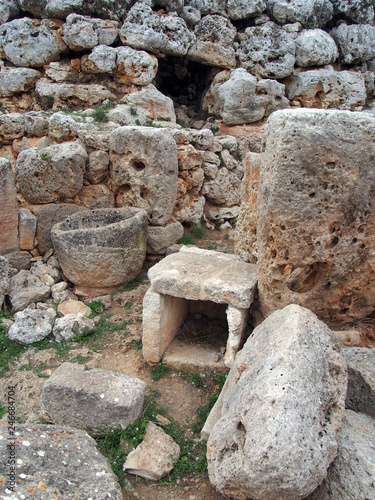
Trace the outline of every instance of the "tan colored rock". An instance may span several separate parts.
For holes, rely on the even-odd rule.
[[[18,208],[16,188],[12,168],[10,162],[4,158],[0,158],[0,176],[1,180],[0,187],[0,211],[1,215],[0,224],[0,254],[1,254],[19,249],[18,230]]]
[[[152,254],[165,254],[167,248],[177,242],[179,238],[181,238],[184,232],[183,225],[179,222],[173,222],[163,227],[159,226],[149,226],[148,230],[147,239],[147,253]]]
[[[360,331],[358,330],[353,329],[351,330],[333,330],[339,341],[341,347],[355,347],[360,345],[361,339]]]
[[[78,194],[81,204],[90,209],[101,208],[115,208],[115,201],[113,193],[109,189],[106,185],[102,184],[92,185],[84,186]]]
[[[231,206],[239,204],[241,193],[241,180],[232,172],[228,171],[228,169],[224,167],[219,169],[216,179],[205,181],[201,194],[205,195],[207,199],[213,203],[213,204]]]
[[[12,141],[19,138],[23,137],[25,134],[25,115],[18,113],[0,114],[0,139],[7,141]]]
[[[177,146],[177,151],[179,170],[189,170],[193,169],[202,165],[203,157],[202,152],[193,147],[191,144]]]
[[[58,305],[57,310],[57,314],[58,312],[59,316],[64,316],[68,314],[77,314],[79,313],[86,317],[89,317],[91,313],[91,309],[86,305],[82,302],[75,300],[68,300]]]
[[[87,179],[93,184],[98,184],[103,181],[109,172],[109,154],[105,151],[97,150],[89,153],[88,158],[88,165],[86,171],[86,175]]]
[[[168,121],[175,123],[176,119],[173,102],[172,99],[166,96],[156,89],[156,87],[150,83],[137,92],[134,92],[125,96],[123,100],[125,103],[131,106],[136,110],[144,113],[146,117],[155,121],[162,119]]]
[[[195,224],[199,222],[202,218],[205,201],[204,197],[201,194],[201,190],[204,180],[204,171],[200,166],[193,169],[180,171],[177,181],[177,187],[178,187],[176,203],[174,209],[174,217],[178,219],[181,222],[186,222]]]
[[[174,440],[159,427],[150,421],[147,426],[144,439],[140,445],[133,451],[129,454],[123,468],[129,473],[151,480],[158,480],[169,474],[173,469],[180,455],[180,447]]]
[[[20,250],[30,250],[34,248],[35,244],[35,238],[37,222],[37,218],[32,214],[30,210],[23,208],[19,209],[19,230]]]
[[[291,302],[307,307],[328,323],[344,324],[371,314],[375,299],[375,255],[374,251],[375,217],[375,175],[372,167],[375,154],[375,118],[369,114],[338,111],[300,109],[274,112],[267,124],[265,151],[263,155],[258,198],[258,252],[259,294],[262,310],[265,316]]]

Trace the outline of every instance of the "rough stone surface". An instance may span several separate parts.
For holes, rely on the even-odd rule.
[[[354,411],[365,413],[375,419],[375,349],[371,348],[352,347],[342,349],[342,354],[348,366],[348,386],[346,402],[346,407]]]
[[[31,212],[31,211],[25,208],[21,208],[19,211],[19,241],[21,250],[29,250],[35,247],[35,238],[37,223],[37,219]]]
[[[374,3],[370,0],[330,0],[333,5],[335,15],[340,15],[344,14],[347,18],[355,23],[364,24],[373,24],[374,20]]]
[[[21,152],[17,159],[16,168],[16,172],[22,194],[26,200],[32,203],[49,203],[54,201],[72,198],[79,192],[83,185],[83,177],[87,156],[87,152],[80,142],[72,142],[49,146],[40,150],[36,148],[31,148]]]
[[[51,276],[54,280],[54,284],[60,280],[61,278],[61,274],[59,270],[51,266],[46,264],[42,261],[40,261],[40,260],[36,262],[31,266],[30,271],[35,275],[41,279],[42,275],[47,275]]]
[[[341,61],[347,64],[359,63],[365,61],[372,60],[375,56],[375,27],[370,25],[350,25],[342,24],[337,28],[333,29],[330,34],[332,36],[339,48],[340,56]]]
[[[57,313],[61,316],[72,315],[81,315],[87,318],[91,315],[91,309],[84,303],[77,300],[68,300],[58,305],[57,309]]]
[[[168,223],[165,227],[150,226],[148,229],[147,242],[147,253],[154,254],[165,254],[167,248],[177,242],[178,239],[182,237],[184,230],[182,224],[179,222]]]
[[[114,43],[118,37],[119,30],[117,21],[106,20],[91,18],[75,14],[70,14],[67,18],[64,27],[64,42],[68,45],[71,50],[80,51],[90,49],[100,45],[110,45]]]
[[[267,6],[276,20],[281,23],[292,22],[301,22],[305,26],[323,27],[332,17],[333,11],[333,7],[330,0],[292,0],[288,1],[284,0],[269,0]]]
[[[231,172],[223,166],[219,171],[215,179],[207,181],[203,184],[202,194],[204,194],[208,200],[215,204],[221,205],[222,204],[229,206],[237,205],[240,201],[241,187],[241,182],[235,174]]]
[[[12,311],[14,312],[21,311],[31,304],[38,301],[42,301],[48,298],[50,294],[50,287],[43,284],[43,283],[39,278],[29,271],[25,270],[22,270],[11,278],[9,296],[12,306]]]
[[[242,66],[253,74],[268,78],[282,78],[286,77],[292,73],[295,62],[295,42],[294,37],[283,28],[272,22],[268,22],[258,27],[248,27],[243,34],[240,34],[240,46],[238,50],[238,55]]]
[[[4,114],[0,115],[0,138],[6,141],[12,141],[19,138],[23,137],[25,134],[25,115],[20,113],[11,113],[9,114]]]
[[[56,319],[54,326],[52,331],[56,341],[58,343],[64,340],[68,340],[73,337],[83,336],[91,334],[95,331],[95,324],[93,320],[86,317],[79,313],[77,314],[68,314],[60,318]]]
[[[2,307],[5,295],[8,294],[9,290],[10,283],[9,270],[9,266],[8,261],[5,257],[1,256],[0,257],[0,308]]]
[[[1,180],[0,187],[0,211],[1,215],[0,224],[0,254],[2,254],[19,249],[18,230],[18,208],[16,188],[11,164],[6,158],[0,158],[0,176]]]
[[[147,426],[145,436],[143,440],[134,451],[130,452],[123,467],[127,472],[150,480],[158,480],[169,474],[173,469],[180,455],[180,447],[174,440],[159,427],[150,421]]]
[[[49,500],[53,498],[105,500],[123,500],[121,489],[107,459],[98,452],[95,441],[86,432],[71,428],[51,425],[29,424],[17,424],[17,434],[13,445],[22,458],[16,464],[17,478],[21,479],[16,484],[17,496],[27,498],[34,492],[38,500]],[[5,472],[9,470],[9,451],[7,438],[9,435],[6,427],[0,427],[0,482],[6,484],[8,477]],[[3,498],[15,498],[10,491]],[[87,464],[78,468],[77,464]],[[59,491],[58,498],[55,491]]]
[[[142,410],[146,386],[144,382],[138,379],[121,374],[101,369],[94,368],[86,371],[84,366],[71,363],[63,363],[53,373],[43,386],[41,397],[43,412],[48,419],[55,423],[62,423],[78,428],[106,429],[110,428],[114,429],[120,426],[124,429],[138,418]]]
[[[330,467],[326,478],[316,491],[308,497],[308,500],[335,500],[341,498],[347,500],[370,499],[374,497],[375,455],[375,423],[373,419],[366,415],[347,410],[339,438],[339,446],[338,455]]]
[[[260,15],[265,10],[266,6],[266,0],[227,0],[227,9],[229,18],[234,20],[245,19],[252,17],[256,17]]]
[[[285,86],[277,81],[265,79],[258,81],[255,76],[251,75],[244,68],[239,68],[231,71],[224,71],[217,74],[212,83],[210,88],[205,96],[203,105],[203,109],[207,109],[209,113],[220,117],[228,125],[235,125],[249,123],[257,121],[261,119],[265,116],[269,116],[275,110],[289,107],[289,102],[285,95]]]
[[[92,185],[84,186],[79,193],[78,196],[82,205],[89,209],[114,208],[115,206],[115,201],[114,196],[110,189],[106,185],[102,184]]]
[[[303,30],[296,39],[296,64],[301,67],[315,66],[319,66],[333,63],[338,58],[338,49],[332,37],[324,31],[320,29],[313,29],[311,30]]]
[[[44,311],[36,309],[32,310],[28,308],[15,314],[15,323],[10,328],[8,332],[9,339],[24,345],[29,345],[35,342],[42,340],[50,334],[52,330],[54,320],[56,316],[56,312],[51,308]]]
[[[109,154],[105,151],[97,150],[89,153],[88,158],[88,164],[86,170],[86,176],[89,181],[93,184],[98,184],[102,182],[109,173]]]
[[[267,315],[289,303],[296,303],[312,310],[320,319],[341,324],[365,317],[373,311],[375,268],[372,238],[375,230],[374,203],[372,193],[375,188],[375,175],[371,166],[374,155],[375,119],[369,114],[344,111],[308,110],[285,110],[275,112],[268,120],[258,196],[258,251],[259,294],[263,312]]]
[[[320,484],[326,475],[328,467],[337,454],[338,431],[343,417],[347,378],[345,362],[341,356],[338,341],[332,332],[309,311],[296,305],[290,305],[280,311],[276,311],[257,328],[237,356],[229,375],[220,418],[211,431],[207,447],[208,471],[211,482],[222,494],[238,499],[276,500],[282,498],[295,499],[304,498]]]
[[[235,67],[236,63],[234,45],[234,39],[237,33],[230,21],[219,15],[208,15],[203,18],[195,27],[194,31],[196,38],[188,53],[188,58],[194,61],[209,65],[230,68]]]
[[[326,108],[336,108],[346,110],[361,110],[366,100],[366,90],[365,79],[362,73],[350,71],[335,71],[331,65],[324,68],[302,72],[296,72],[289,80],[287,84],[287,95],[290,100],[300,103],[303,107]]]
[[[2,67],[0,73],[0,97],[8,97],[15,94],[26,91],[32,88],[40,75],[39,71],[29,68],[14,68]]]
[[[10,267],[15,269],[18,271],[23,269],[26,270],[30,269],[32,255],[27,251],[20,250],[12,252],[6,254],[6,258],[8,261]],[[12,271],[12,277],[14,274],[13,269]]]
[[[0,8],[0,24],[7,23],[5,22],[9,21],[14,18],[19,14],[19,6],[17,0],[4,0],[1,5]]]
[[[166,121],[176,122],[176,118],[172,99],[164,95],[159,91],[158,91],[154,85],[150,84],[141,90],[128,95],[125,97],[124,102],[133,107],[137,112],[140,111],[146,115],[146,117],[156,121],[161,118]],[[110,112],[108,116],[111,116]]]
[[[143,2],[139,2],[134,5],[129,12],[120,31],[120,36],[124,45],[128,45],[134,48],[147,50],[156,54],[162,53],[180,57],[185,56],[193,40],[193,35],[189,30],[184,20],[175,15],[165,15],[154,12],[150,6]]]
[[[110,139],[110,152],[111,166],[110,175],[113,188],[117,196],[117,206],[135,206],[146,210],[152,225],[165,225],[171,217],[177,194],[177,181],[178,165],[176,144],[170,131],[166,129],[160,129],[145,127],[121,127],[112,132]]]
[[[11,21],[0,25],[0,45],[6,58],[16,66],[31,67],[39,67],[52,61],[59,59],[60,55],[66,48],[62,38],[62,24],[60,21],[48,19],[40,20],[25,18]]]

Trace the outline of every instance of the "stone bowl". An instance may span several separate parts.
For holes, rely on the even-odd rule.
[[[65,276],[75,285],[92,288],[102,288],[115,287],[127,283],[133,279],[140,273],[146,254],[147,230],[147,214],[145,210],[129,207],[114,209],[97,209],[78,212],[68,217],[63,221],[54,225],[51,234],[55,252]]]

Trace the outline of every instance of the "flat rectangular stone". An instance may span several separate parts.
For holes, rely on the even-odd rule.
[[[243,262],[238,256],[196,248],[182,248],[179,252],[168,256],[150,269],[148,274],[153,290],[166,295],[194,300],[204,300],[219,303],[226,303],[241,309],[249,308],[254,298],[257,282],[256,265]]]
[[[4,158],[0,158],[0,176],[1,180],[0,189],[0,211],[1,215],[0,228],[0,254],[2,254],[19,249],[18,232],[18,208],[16,188],[11,163]]]

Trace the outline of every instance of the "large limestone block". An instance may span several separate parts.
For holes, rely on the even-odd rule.
[[[346,110],[361,110],[366,100],[366,88],[364,75],[360,72],[348,71],[335,71],[332,66],[328,66],[320,69],[298,72],[289,78],[287,85],[287,95],[290,100],[300,103],[303,107],[326,108],[336,108]]]
[[[203,16],[210,14],[216,14],[225,15],[225,0],[189,0],[189,5],[197,9],[201,14]]]
[[[55,339],[58,343],[64,340],[68,340],[73,337],[84,336],[93,333],[95,330],[95,324],[93,320],[86,317],[79,313],[77,314],[68,314],[56,320],[53,329],[53,334]]]
[[[126,96],[123,101],[134,108],[137,112],[140,111],[147,117],[155,121],[161,118],[162,119],[167,121],[176,122],[176,118],[172,99],[166,96],[156,89],[155,85],[149,84],[137,92],[134,92]],[[136,115],[134,115],[135,119]]]
[[[335,15],[343,15],[355,23],[362,24],[373,24],[374,20],[374,3],[370,0],[371,1],[365,0],[330,0],[333,5]]]
[[[252,17],[256,17],[260,15],[265,10],[266,6],[266,0],[227,0],[227,9],[229,18],[233,20],[246,19]]]
[[[9,273],[9,265],[8,261],[5,257],[1,256],[0,257],[0,308],[2,307],[5,296],[9,291],[10,282]]]
[[[111,161],[110,174],[112,185],[117,194],[117,206],[124,206],[128,205],[143,208],[147,211],[151,225],[165,225],[171,217],[177,194],[177,182],[178,164],[176,144],[170,131],[166,129],[143,127],[120,127],[112,132],[110,139],[110,157]]]
[[[228,125],[240,125],[261,120],[264,116],[268,116],[275,110],[289,107],[289,102],[285,95],[285,86],[277,81],[265,79],[259,80],[242,68],[238,68],[230,71],[224,71],[217,74],[204,98],[203,109],[207,109],[209,113],[218,116]]]
[[[40,75],[39,71],[29,68],[12,68],[2,67],[0,73],[0,97],[8,97],[15,94],[26,91],[32,88]]]
[[[31,148],[20,153],[17,159],[16,168],[16,173],[22,194],[26,200],[32,203],[49,203],[54,201],[72,198],[79,192],[83,185],[83,177],[87,156],[86,150],[79,141],[54,145],[39,150],[36,148]]]
[[[212,180],[206,181],[203,186],[202,193],[210,201],[214,204],[220,205],[224,204],[227,206],[233,206],[239,204],[241,193],[241,181],[235,174],[223,166],[218,172],[217,176]]]
[[[306,27],[323,27],[332,18],[333,8],[331,1],[329,0],[269,0],[266,6],[278,23],[295,22],[301,22]]]
[[[22,270],[11,278],[10,285],[9,296],[12,306],[12,311],[15,312],[23,310],[32,303],[46,300],[50,294],[50,287],[45,285],[38,277],[29,271],[25,270]]]
[[[328,466],[336,456],[338,434],[343,416],[347,380],[346,365],[340,354],[339,344],[334,334],[308,310],[295,305],[290,305],[280,311],[276,311],[257,328],[238,354],[231,369],[221,411],[221,417],[210,432],[207,448],[208,471],[211,482],[223,494],[236,499],[272,500],[281,499],[295,500],[304,498],[316,488],[326,476]]]
[[[311,495],[305,500],[332,500],[343,499],[347,500],[370,499],[374,498],[375,456],[375,423],[373,419],[366,415],[347,410],[339,438],[339,447],[338,454],[336,458],[329,468],[327,476],[320,487]]]
[[[0,6],[0,24],[6,23],[8,21],[18,16],[20,10],[19,7],[17,0],[4,0]]]
[[[159,427],[153,423],[149,422],[146,429],[145,437],[138,447],[129,454],[123,467],[127,472],[150,480],[158,480],[169,474],[173,469],[180,455],[180,447],[174,440]]]
[[[373,59],[375,56],[375,27],[370,25],[347,25],[343,22],[339,27],[332,30],[330,34],[334,39],[339,47],[340,57],[341,61],[347,64],[359,63],[365,61]]]
[[[15,341],[23,345],[29,345],[35,342],[42,340],[51,333],[56,313],[54,309],[50,308],[46,310],[33,309],[26,309],[15,314],[15,321],[8,331],[9,340]]]
[[[292,73],[295,62],[295,41],[293,36],[282,27],[272,22],[268,22],[260,26],[246,28],[245,32],[239,35],[240,39],[240,45],[237,53],[242,66],[256,76],[260,76],[266,78],[282,78],[286,77]]]
[[[107,0],[103,2],[102,0],[93,0],[89,2],[82,0],[46,0],[20,0],[22,3],[26,2],[32,6],[27,9],[30,10],[38,3],[42,3],[45,8],[44,14],[38,14],[43,16],[41,17],[47,16],[52,18],[65,19],[69,14],[74,13],[119,21],[123,20],[123,17],[130,7],[132,2],[129,0]]]
[[[296,64],[301,67],[315,66],[319,66],[332,63],[338,58],[338,49],[332,37],[324,31],[320,29],[313,29],[309,30],[303,30],[298,36],[296,40]]]
[[[137,49],[143,49],[158,54],[164,54],[182,57],[186,55],[189,48],[195,36],[190,32],[184,20],[176,15],[164,15],[160,13],[154,12],[150,6],[142,2],[138,2],[130,10],[120,31],[120,36],[123,43]]]
[[[91,18],[75,14],[70,14],[67,18],[64,27],[64,41],[72,51],[80,51],[93,48],[99,45],[110,45],[114,43],[118,37],[119,29],[118,22],[109,20],[104,20],[95,18]]]
[[[354,411],[365,413],[375,419],[375,349],[371,348],[352,347],[342,349],[342,354],[347,363],[348,369],[348,386],[346,402],[346,407]]]
[[[9,113],[0,115],[0,139],[8,142],[23,137],[25,134],[25,115],[20,113]]]
[[[234,47],[234,40],[237,32],[231,22],[223,17],[218,15],[208,15],[203,18],[195,27],[194,31],[196,38],[188,53],[188,59],[212,66],[218,66],[226,68],[232,68],[236,66],[235,52]]]
[[[43,386],[41,397],[43,412],[50,421],[82,429],[91,428],[96,430],[110,428],[114,429],[120,426],[124,429],[138,418],[142,410],[146,386],[144,382],[136,378],[106,370],[94,368],[86,371],[84,366],[71,363],[63,363],[53,373]]]
[[[39,500],[50,500],[54,498],[62,499],[123,500],[123,496],[116,477],[111,468],[108,459],[99,453],[95,441],[84,431],[62,426],[31,424],[17,424],[17,432],[14,443],[17,458],[23,456],[17,460],[16,469],[16,489],[18,498],[31,499],[33,496]],[[10,446],[8,427],[0,427],[0,482],[4,486],[10,477],[5,474],[9,471]],[[13,498],[10,492],[2,498]]]
[[[356,318],[363,318],[372,312],[375,298],[375,260],[373,236],[375,232],[375,206],[373,194],[375,187],[375,172],[373,168],[373,160],[375,153],[375,119],[370,115],[345,111],[310,110],[276,111],[268,120],[258,196],[258,252],[259,294],[262,308],[265,315],[290,303],[299,304],[312,310],[319,318],[328,322],[347,323]]]
[[[1,254],[19,249],[18,232],[18,209],[17,196],[15,182],[11,164],[6,158],[0,158],[0,177],[1,181],[0,186],[0,211],[1,215],[0,224],[0,254]]]
[[[62,22],[48,19],[40,20],[26,18],[22,18],[0,25],[0,45],[6,58],[16,66],[31,67],[40,67],[52,61],[58,60],[61,52],[66,51],[66,46],[62,38]]]
[[[37,218],[32,214],[30,210],[22,207],[19,211],[19,234],[20,246],[21,250],[30,250],[34,248],[35,244],[35,238],[37,223]]]
[[[152,254],[165,254],[167,248],[175,243],[183,236],[184,232],[184,228],[180,222],[173,222],[168,224],[164,227],[156,226],[151,226],[148,228],[147,241],[147,253]]]

